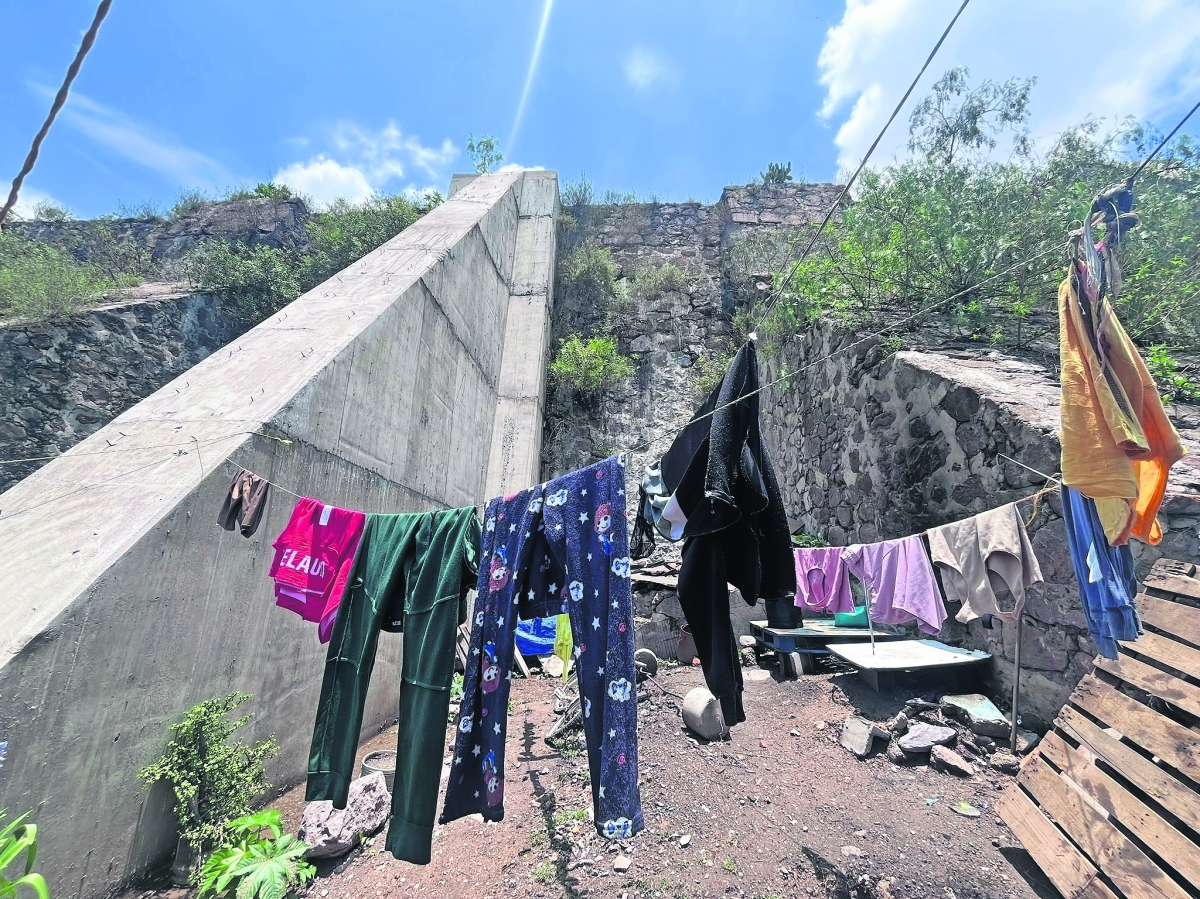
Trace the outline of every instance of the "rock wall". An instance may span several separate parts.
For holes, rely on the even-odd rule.
[[[1046,583],[1029,594],[1022,640],[1022,711],[1051,720],[1090,665],[1096,651],[1087,631],[1067,547],[1059,497],[1053,492],[1035,506],[1027,499],[1046,483],[1044,478],[1002,457],[1006,456],[1046,474],[1058,472],[1058,386],[1049,373],[1035,365],[995,353],[888,353],[876,339],[857,343],[823,326],[793,340],[783,353],[792,369],[841,349],[833,358],[820,361],[764,395],[764,432],[780,478],[790,517],[834,546],[902,537],[1020,499]],[[1161,556],[1191,561],[1200,558],[1200,460],[1194,454],[1175,467],[1161,515],[1167,533],[1159,546],[1134,544],[1139,576]],[[965,627],[950,618],[941,640],[993,653],[992,686],[1006,695],[1011,689],[1016,625],[984,629],[978,621]],[[1178,406],[1170,411],[1195,454],[1200,448],[1200,409]],[[778,378],[779,364],[768,364],[765,380]]]
[[[5,227],[15,234],[70,248],[84,260],[92,240],[90,233],[95,227],[106,227],[117,241],[129,241],[148,250],[154,263],[178,262],[190,251],[206,241],[217,240],[254,246],[263,245],[279,248],[302,248],[307,244],[306,223],[310,214],[304,202],[297,198],[287,200],[261,199],[219,201],[202,203],[192,212],[172,218],[147,217],[89,221],[46,222],[42,221],[15,222]]]
[[[240,334],[245,326],[219,313],[215,296],[160,289],[147,298],[94,310],[68,321],[0,327],[0,459],[8,460],[57,456]],[[0,466],[0,493],[41,467],[48,459]]]

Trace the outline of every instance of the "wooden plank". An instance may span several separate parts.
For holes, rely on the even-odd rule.
[[[934,640],[902,640],[872,646],[868,643],[828,644],[828,650],[861,670],[906,670],[978,664],[992,657],[988,654],[980,651],[963,649],[946,645]]]
[[[1071,702],[1115,728],[1131,740],[1164,760],[1194,781],[1200,782],[1200,735],[1174,722],[1105,684],[1089,674],[1081,682],[1070,698]]]
[[[1072,749],[1057,733],[1050,733],[1039,743],[1039,753],[1054,764],[1064,774],[1081,787],[1107,812],[1162,858],[1169,866],[1191,883],[1200,883],[1200,848],[1160,816],[1131,794],[1116,781],[1097,768],[1086,750]]]
[[[1008,787],[997,804],[996,810],[1037,863],[1066,899],[1116,899],[1115,895],[1098,877],[1098,871],[1042,813],[1016,784]]]
[[[1154,597],[1142,593],[1137,596],[1138,609],[1144,623],[1169,633],[1192,644],[1200,645],[1200,610],[1180,603]]]
[[[1169,877],[1141,850],[1119,831],[1081,795],[1047,765],[1046,760],[1038,755],[1025,764],[1019,777],[1019,783],[1026,787],[1045,811],[1120,890],[1132,899],[1189,899],[1187,892]]]
[[[1180,708],[1200,717],[1200,687],[1190,684],[1171,674],[1122,654],[1117,662],[1103,657],[1098,657],[1095,663],[1097,667]]]
[[[1126,651],[1148,656],[1162,663],[1178,670],[1190,676],[1200,678],[1200,650],[1194,649],[1167,637],[1147,632],[1135,641],[1121,642],[1120,646]]]
[[[1144,581],[1144,588],[1153,589],[1167,593],[1173,593],[1200,600],[1200,580],[1194,576],[1184,576],[1160,564],[1163,560],[1158,560]]]
[[[1200,834],[1200,796],[1154,763],[1107,733],[1080,713],[1068,706],[1062,710],[1058,723],[1065,733],[1097,755],[1193,830]]]
[[[514,659],[521,674],[527,679],[531,679],[531,673],[521,651],[514,644]]]

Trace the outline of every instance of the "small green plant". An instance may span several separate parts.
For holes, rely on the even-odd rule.
[[[579,334],[572,334],[563,343],[557,356],[551,364],[550,371],[558,384],[587,396],[591,396],[630,377],[634,370],[632,363],[617,352],[616,341],[611,337],[593,337],[586,340]]]
[[[727,872],[732,874],[736,874],[738,870],[736,861],[730,857],[721,862],[721,868]]]
[[[493,167],[503,161],[503,156],[498,139],[491,136],[484,136],[478,139],[470,134],[467,144],[467,152],[475,167],[476,172],[482,174],[491,171]]]
[[[802,548],[815,548],[826,547],[829,545],[826,539],[820,534],[812,534],[802,532],[792,535],[791,539],[793,547]]]
[[[760,175],[764,185],[772,185],[783,184],[792,181],[791,169],[792,167],[790,162],[783,164],[774,162],[769,164],[767,170]]]
[[[535,882],[542,883],[547,883],[553,879],[555,872],[554,865],[548,861],[544,861],[533,870],[532,875]]]
[[[175,795],[175,810],[179,823],[180,835],[199,856],[207,846],[219,845],[225,840],[227,823],[249,813],[251,803],[268,788],[263,767],[265,759],[276,754],[279,748],[273,738],[251,746],[231,740],[232,735],[249,721],[249,716],[230,721],[229,714],[250,699],[248,695],[235,692],[224,697],[207,700],[191,708],[181,721],[171,727],[172,736],[161,759],[143,768],[138,775],[149,786],[162,779],[171,786]]]
[[[282,818],[277,810],[266,810],[228,822],[226,842],[212,854],[200,873],[200,899],[234,896],[238,899],[282,899],[296,887],[305,885],[315,877],[316,869],[303,859],[307,844],[290,835],[282,833]],[[272,836],[264,839],[261,832],[268,828]]]
[[[547,844],[547,835],[541,831],[534,831],[530,837],[530,843],[532,847],[537,847]]]
[[[711,356],[700,355],[692,368],[694,374],[692,384],[695,393],[701,397],[707,397],[716,387],[722,383],[726,372],[733,357],[732,353],[727,350],[720,350]]]
[[[39,899],[49,899],[49,892],[43,876],[32,870],[36,859],[38,845],[36,825],[23,822],[29,813],[25,813],[0,829],[0,899],[17,899],[19,888],[24,887],[37,895]],[[16,863],[19,871],[22,858],[24,863],[22,873],[10,881],[8,868]],[[6,810],[0,810],[0,823],[6,815]],[[0,762],[4,756],[0,751]]]
[[[205,193],[200,190],[195,189],[182,191],[178,199],[168,212],[168,218],[174,220],[194,213],[202,209],[209,199]]]
[[[586,174],[582,173],[577,181],[563,183],[561,194],[561,203],[563,207],[576,208],[591,205],[595,197],[594,185],[587,179]]]
[[[453,677],[450,696],[451,707],[447,714],[447,724],[453,724],[457,713],[456,708],[457,704],[461,702],[463,691],[464,678],[463,674],[456,672]]]
[[[266,198],[280,201],[292,199],[296,196],[287,185],[265,182],[260,182],[253,189],[239,188],[229,190],[225,195],[226,200],[246,200]]]
[[[1180,369],[1178,363],[1166,345],[1159,344],[1150,347],[1147,363],[1148,368],[1166,401],[1195,399],[1200,397],[1200,384],[1186,376]]]

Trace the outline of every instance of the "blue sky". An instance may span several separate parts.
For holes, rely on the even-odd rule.
[[[181,3],[117,0],[23,193],[23,208],[48,197],[87,217],[146,201],[168,207],[184,188],[215,192],[268,179],[284,180],[320,200],[431,187],[444,191],[452,172],[470,169],[463,148],[469,133],[497,135],[510,163],[556,169],[566,181],[585,173],[597,186],[672,199],[715,200],[725,184],[747,182],[772,161],[791,161],[796,176],[829,181],[857,161],[959,3],[954,0],[659,0],[587,2],[522,0],[501,4],[302,0],[193,0]],[[1200,97],[1200,4],[1190,0],[1130,4],[1113,0],[973,0],[916,95],[954,63],[968,64],[976,78],[1037,75],[1032,130],[1045,140],[1087,115],[1137,116],[1168,127]],[[94,0],[0,0],[0,34],[5,34],[6,62],[0,74],[0,184],[12,180],[95,8]],[[1062,51],[1068,32],[1080,47],[1117,47],[1094,58],[1091,83],[1079,80],[1080,58]],[[903,149],[903,117],[878,152],[881,163]],[[529,67],[542,21],[546,26],[536,69]],[[519,127],[514,123],[527,80],[529,87]]]

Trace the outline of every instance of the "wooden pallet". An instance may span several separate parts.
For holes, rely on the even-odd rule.
[[[1015,783],[1006,790],[996,810],[1066,899],[1183,899],[1200,895],[1200,705],[1200,571],[1196,565],[1162,559],[1155,564],[1137,601],[1147,633],[1136,641],[1121,644],[1118,661],[1096,658],[1096,670],[1081,681],[1036,752],[1027,758]]]

